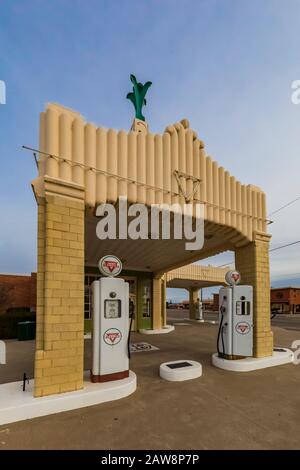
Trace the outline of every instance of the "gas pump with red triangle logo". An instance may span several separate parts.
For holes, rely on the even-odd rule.
[[[219,327],[217,341],[218,356],[227,359],[236,359],[240,357],[249,357],[253,356],[253,287],[248,285],[240,285],[241,277],[239,271],[229,271],[224,278],[229,285],[220,289],[219,294]]]
[[[93,309],[92,316],[92,335],[93,355],[91,377],[91,382],[104,382],[123,379],[129,376],[129,355],[128,351],[129,337],[129,284],[122,279],[116,277],[122,271],[122,263],[116,256],[104,256],[99,262],[99,269],[102,276],[100,279],[94,281],[92,285],[92,305]]]

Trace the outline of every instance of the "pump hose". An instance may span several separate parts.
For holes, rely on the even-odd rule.
[[[222,313],[221,318],[221,319],[218,332],[217,341],[217,349],[218,355],[220,355],[219,342],[223,321],[223,319],[224,317]],[[222,339],[223,351],[223,355],[224,353],[224,349],[223,334],[222,335]]]
[[[224,298],[220,307],[219,312],[221,315],[221,319],[218,332],[217,341],[217,350],[219,357],[220,355],[219,343],[220,335],[221,335],[222,344],[223,352],[222,354],[224,355],[225,353],[225,348],[223,332],[224,328],[223,323],[224,316],[223,312],[223,308]]]
[[[131,358],[130,345],[131,330],[132,326],[133,318],[133,314],[130,319],[130,323],[128,335],[127,348],[128,352],[128,356],[129,360]]]
[[[222,327],[221,334],[222,345],[223,351],[223,356],[225,353],[225,349],[224,338],[224,334],[223,336],[225,325]]]

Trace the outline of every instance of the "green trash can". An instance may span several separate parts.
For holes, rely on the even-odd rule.
[[[18,340],[21,341],[31,340],[35,339],[35,335],[36,323],[33,321],[23,321],[25,322],[20,322],[17,324]]]

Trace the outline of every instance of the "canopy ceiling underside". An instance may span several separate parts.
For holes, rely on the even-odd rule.
[[[204,238],[204,245],[201,250],[195,251],[185,249],[185,243],[190,240],[175,240],[177,239],[164,240],[160,239],[154,240],[149,239],[145,240],[118,239],[112,240],[109,239],[103,240],[98,239],[96,235],[96,226],[99,218],[92,216],[87,216],[85,220],[85,266],[97,266],[99,260],[102,256],[111,254],[119,257],[122,261],[124,269],[128,269],[158,273],[163,273],[175,268],[186,265],[192,262],[203,259],[226,250],[234,250],[233,238],[238,236],[235,231],[228,229],[228,227],[215,226],[205,223]]]

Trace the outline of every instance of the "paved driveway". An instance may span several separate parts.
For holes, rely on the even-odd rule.
[[[149,336],[134,334],[133,341],[147,341],[158,347],[158,351],[136,353],[132,355],[131,368],[136,372],[138,379],[138,390],[131,396],[118,401],[0,427],[0,449],[195,449],[296,449],[300,447],[300,367],[292,364],[248,373],[225,372],[211,366],[211,354],[215,349],[217,326],[206,324],[194,324],[187,326],[177,326],[173,333]],[[200,361],[203,366],[203,376],[199,379],[178,383],[162,381],[157,373],[160,362],[177,359],[191,359]],[[8,366],[0,366],[1,381],[13,379],[14,375],[19,377],[24,370],[32,373],[33,343],[8,342]],[[294,339],[300,339],[299,332],[274,327],[276,345],[289,347]],[[90,368],[90,340],[86,340],[85,368]]]

